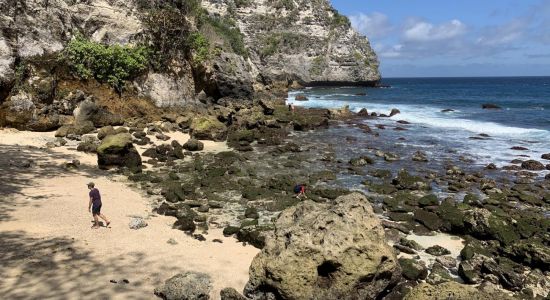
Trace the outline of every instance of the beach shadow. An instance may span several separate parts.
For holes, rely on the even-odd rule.
[[[143,288],[144,282],[134,277],[137,265],[144,272],[148,271],[151,263],[143,253],[135,252],[100,261],[94,258],[90,250],[79,248],[71,238],[31,238],[26,233],[19,231],[0,233],[0,274],[0,295],[5,299],[110,299],[114,294],[130,298],[135,297],[137,291],[141,293],[144,300],[154,298],[153,290]],[[157,273],[146,274],[150,278],[166,279],[166,276],[175,272],[175,268],[167,266],[162,275]],[[97,278],[106,279],[98,283]],[[12,275],[17,271],[17,276]]]
[[[36,185],[36,180],[40,178],[71,176],[75,174],[85,174],[90,176],[99,174],[102,171],[88,166],[82,166],[77,169],[67,169],[62,162],[69,162],[76,158],[72,156],[56,152],[51,150],[28,146],[6,145],[0,143],[0,222],[12,219],[10,215],[14,211],[16,206],[34,205],[38,205],[53,195],[25,195],[23,190],[31,186]],[[15,196],[23,196],[27,201],[14,202]]]

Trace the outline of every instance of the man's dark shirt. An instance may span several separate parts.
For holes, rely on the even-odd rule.
[[[101,197],[98,189],[96,188],[90,189],[89,196],[92,200],[92,202],[94,206],[98,206],[102,204],[101,199]]]

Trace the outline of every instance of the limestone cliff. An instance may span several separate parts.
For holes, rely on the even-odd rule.
[[[327,84],[338,85],[372,85],[380,80],[377,56],[371,48],[368,39],[352,29],[348,19],[337,12],[330,4],[328,0],[240,0],[203,0],[202,4],[210,13],[234,19],[244,36],[250,55],[250,59],[259,70],[259,80],[266,84],[277,82],[283,83],[295,81],[303,85],[323,85]]]
[[[158,0],[0,0],[0,126],[17,124],[21,128],[46,130],[57,127],[70,120],[70,111],[75,104],[67,97],[78,90],[101,101],[108,93],[110,102],[116,102],[116,96],[130,98],[148,99],[158,107],[184,106],[208,99],[213,102],[225,97],[236,99],[252,98],[257,92],[281,92],[294,84],[304,85],[339,84],[374,85],[380,78],[377,59],[366,38],[355,32],[350,26],[348,19],[333,9],[327,0],[185,0],[162,1]],[[121,45],[149,47],[154,55],[145,70],[130,78],[124,78],[124,88],[111,93],[107,84],[98,77],[82,78],[69,71],[71,66],[59,59],[72,40],[79,35],[100,45]]]

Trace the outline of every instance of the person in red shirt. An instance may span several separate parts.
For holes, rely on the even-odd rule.
[[[105,227],[109,227],[110,223],[107,219],[101,212],[101,205],[102,207],[101,196],[99,190],[95,186],[93,182],[87,184],[89,190],[90,190],[89,194],[89,198],[88,211],[91,211],[94,219],[94,224],[91,229],[95,229],[99,228],[98,217],[104,220],[106,223]]]
[[[297,195],[296,198],[302,200],[302,198],[307,199],[307,197],[305,193],[305,184],[299,184],[294,187],[294,190]]]

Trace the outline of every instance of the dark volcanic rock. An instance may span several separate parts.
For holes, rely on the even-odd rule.
[[[550,153],[546,154],[543,154],[541,157],[541,158],[546,160],[550,160]]]
[[[485,103],[487,104],[483,104],[482,107],[484,109],[502,109],[501,107],[495,104],[489,103]]]
[[[426,279],[428,275],[428,271],[427,267],[423,263],[423,262],[412,259],[400,258],[399,263],[402,269],[402,273],[404,278],[411,280],[421,280]]]
[[[439,229],[440,229],[443,224],[441,220],[437,214],[427,211],[423,209],[418,209],[414,211],[414,219],[425,226],[429,229],[435,231]]]
[[[189,139],[183,146],[184,149],[190,151],[201,151],[204,149],[204,145],[201,141],[194,139]]]
[[[521,165],[522,168],[525,169],[533,171],[540,171],[545,169],[545,167],[542,163],[535,160],[526,160],[528,161],[524,161]]]
[[[529,149],[525,147],[519,146],[514,146],[510,148],[511,150],[522,151],[528,151]]]
[[[398,114],[400,114],[400,113],[399,109],[393,108],[390,113],[389,116],[390,117],[392,117]]]
[[[451,252],[447,249],[441,246],[437,245],[430,247],[425,250],[426,252],[427,253],[436,256],[441,256],[451,254]]]

